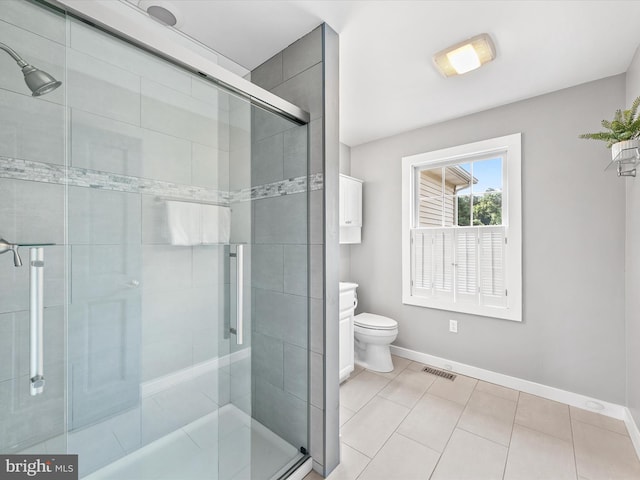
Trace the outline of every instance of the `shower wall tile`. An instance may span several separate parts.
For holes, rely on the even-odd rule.
[[[142,131],[139,127],[76,109],[72,109],[70,114],[71,122],[71,155],[70,162],[72,166],[94,170],[138,177],[142,177],[143,169],[143,140]]]
[[[252,148],[248,143],[242,148],[230,151],[229,170],[229,186],[230,190],[235,191],[245,189],[251,187]]]
[[[291,128],[291,121],[280,117],[276,117],[271,113],[264,110],[259,107],[253,107],[251,114],[251,139],[255,142],[285,131]]]
[[[44,184],[35,182],[5,179],[0,178],[0,189],[3,193],[3,201],[0,207],[0,236],[14,243],[64,243],[64,189],[63,185]],[[8,259],[8,254],[3,257]],[[25,252],[23,248],[22,252],[23,256]]]
[[[210,292],[209,295],[216,295],[221,289],[224,282],[224,274],[225,272],[224,263],[229,258],[225,256],[225,245],[204,245],[192,248],[193,274],[192,279],[194,287],[205,287]]]
[[[309,196],[309,243],[315,245],[322,245],[324,242],[324,190],[313,190]]]
[[[307,175],[307,126],[298,126],[285,131],[283,135],[284,151],[283,159],[284,163],[284,174],[283,178],[293,178]]]
[[[303,337],[306,333],[304,326],[307,316],[307,302],[305,297],[283,294],[279,292],[254,288],[255,308],[254,319],[256,331],[273,338],[282,339],[290,343],[302,346],[307,342]]]
[[[68,226],[69,244],[141,244],[141,201],[139,195],[121,192],[74,187],[69,187],[68,192]]]
[[[136,75],[151,78],[164,85],[187,94],[191,94],[191,76],[178,68],[143,51],[132,47],[127,43],[77,21],[72,19],[70,27],[70,45],[72,49],[81,52]]]
[[[65,110],[62,106],[37,98],[0,89],[0,117],[2,121],[2,127],[0,131],[0,155],[14,158],[62,165],[65,161],[64,139],[65,135]]]
[[[307,240],[307,208],[305,194],[295,194],[258,200],[254,202],[255,216],[255,241],[258,245],[262,243],[295,244],[305,244]]]
[[[283,387],[283,375],[284,349],[282,341],[259,333],[255,332],[252,339],[252,357],[253,361],[252,366],[253,374],[281,390]]]
[[[270,137],[254,142],[252,148],[251,173],[251,186],[261,185],[279,181],[284,179],[284,172],[283,157],[284,155],[283,134],[279,133]]]
[[[322,118],[310,122],[308,127],[309,129],[309,174],[324,173],[324,143]]]
[[[310,403],[315,407],[322,408],[324,403],[324,390],[323,386],[324,370],[324,356],[318,353],[312,352],[310,356],[310,376],[311,394]]]
[[[272,89],[273,93],[296,105],[310,113],[311,120],[322,117],[323,105],[323,65],[320,63],[292,77],[276,87]]]
[[[65,47],[51,40],[0,20],[0,30],[2,34],[2,42],[12,48],[30,64],[48,73],[61,82],[65,83]],[[0,62],[0,88],[9,90],[19,94],[31,96],[31,92],[25,83],[24,77],[12,57],[3,53]],[[43,97],[31,101],[46,101],[63,105],[65,99],[64,88],[59,88]],[[1,20],[4,13],[0,13]]]
[[[284,343],[284,390],[290,394],[295,396],[303,401],[307,401],[308,395],[307,391],[308,387],[308,352],[303,348]]]
[[[191,332],[186,332],[181,329],[176,329],[164,339],[151,343],[143,343],[142,348],[142,374],[141,381],[144,382],[169,374],[188,367],[193,364],[193,346]]]
[[[3,0],[0,15],[0,19],[4,21],[54,41],[62,45],[66,44],[66,20],[64,16],[41,6],[20,0]]]
[[[70,250],[71,256],[71,276],[70,280],[71,302],[75,303],[80,301],[111,297],[115,295],[130,295],[139,290],[142,277],[142,250],[140,245],[130,244],[121,244],[119,245],[73,245]]]
[[[186,140],[148,130],[142,130],[143,148],[143,168],[142,177],[147,178],[156,179],[181,184],[191,184],[191,144]]]
[[[314,471],[322,471],[324,462],[323,429],[319,428],[310,428],[310,448],[309,450],[311,455],[314,460]],[[324,422],[324,414],[322,409],[311,405],[310,410],[310,425],[317,426],[322,426]]]
[[[29,249],[22,246],[19,250],[23,263],[22,267],[14,268],[13,259],[9,253],[3,255],[0,259],[0,282],[3,286],[0,290],[0,313],[16,312],[29,309]],[[44,281],[44,306],[49,307],[63,305],[65,300],[65,258],[64,245],[45,247],[44,255],[45,260]]]
[[[256,228],[252,225],[254,214],[251,202],[238,202],[231,205],[231,243],[252,243],[253,239],[253,232]]]
[[[228,129],[220,122],[218,112],[209,105],[188,95],[143,78],[142,83],[142,101],[141,116],[142,126],[146,128],[221,149],[228,149]]]
[[[254,245],[252,248],[252,260],[251,264],[252,272],[252,286],[257,288],[283,292],[283,245]]]
[[[290,294],[304,296],[308,295],[308,251],[309,247],[306,245],[286,245],[284,248],[284,292]]]
[[[310,321],[309,323],[311,332],[310,333],[311,340],[310,345],[311,350],[316,353],[324,354],[324,305],[322,299],[316,299],[310,298]]]
[[[142,286],[145,293],[150,292],[164,292],[179,289],[189,288],[192,284],[192,260],[191,247],[170,246],[156,245],[145,245],[143,248],[143,279]]]
[[[213,110],[221,110],[225,112],[229,112],[229,99],[230,93],[226,92],[222,90],[212,82],[206,79],[197,78],[192,76],[191,79],[191,89],[189,93],[195,98],[210,105]]]
[[[313,298],[320,299],[324,298],[324,250],[322,245],[310,245],[310,267],[309,271],[310,281],[310,296]]]
[[[215,324],[207,328],[198,329],[194,330],[193,345],[193,360],[194,364],[214,359],[218,357],[218,328]]]
[[[156,196],[146,195],[141,195],[141,213],[142,245],[149,245],[155,244],[164,245],[170,245],[170,240],[167,225],[167,215],[166,202],[160,201]]]
[[[223,173],[228,172],[229,166],[229,152],[212,147],[196,143],[192,143],[191,168],[191,184],[214,189],[228,189],[228,184]]]
[[[67,90],[69,106],[103,116],[136,125],[140,125],[140,77],[130,73],[126,70],[109,64],[100,60],[72,49],[67,49]]]
[[[287,80],[315,65],[322,62],[322,32],[321,28],[316,28],[308,34],[297,40],[282,52],[283,64],[283,80]]]
[[[251,72],[251,82],[263,88],[268,90],[280,84],[284,80],[283,75],[283,57],[282,52],[280,52],[253,70]]]

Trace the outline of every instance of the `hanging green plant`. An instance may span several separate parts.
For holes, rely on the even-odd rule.
[[[579,135],[579,138],[598,140],[607,142],[607,148],[611,148],[616,143],[635,139],[640,137],[640,118],[637,118],[637,113],[640,106],[640,96],[634,100],[630,109],[626,110],[616,110],[612,121],[602,120],[601,124],[607,131],[583,134]]]

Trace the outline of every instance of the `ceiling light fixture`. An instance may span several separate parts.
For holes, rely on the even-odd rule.
[[[483,33],[445,49],[434,55],[433,60],[439,71],[446,77],[463,74],[476,69],[494,59],[496,55],[494,45],[489,35],[485,33]]]

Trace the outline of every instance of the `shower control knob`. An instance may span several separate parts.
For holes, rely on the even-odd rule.
[[[134,279],[130,281],[126,284],[131,288],[135,288],[139,286],[140,284],[140,282],[138,280]]]

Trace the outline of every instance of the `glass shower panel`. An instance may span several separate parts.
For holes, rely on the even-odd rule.
[[[64,225],[65,159],[65,93],[63,87],[41,97],[33,97],[20,69],[10,52],[65,82],[65,18],[56,12],[27,3],[10,0],[2,3],[0,11],[0,183],[3,204],[0,210],[0,236],[6,243],[19,244],[16,257],[7,244],[2,247],[4,255],[0,256],[0,321],[0,453],[66,453],[65,395],[65,266],[66,262]],[[34,244],[54,244],[37,248]]]

